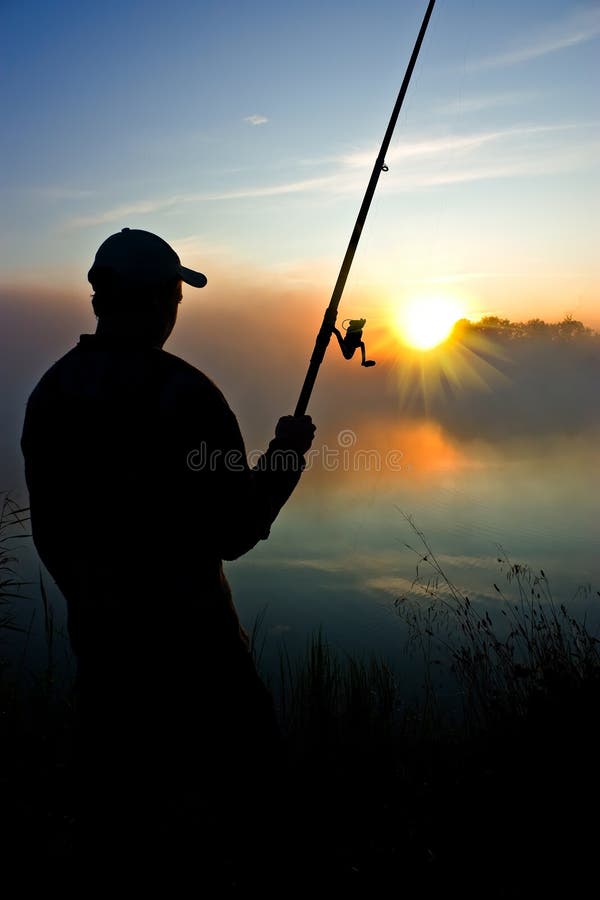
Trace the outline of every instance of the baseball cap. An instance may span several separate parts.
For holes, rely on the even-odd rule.
[[[179,279],[192,286],[202,288],[208,283],[205,275],[182,266],[178,255],[166,241],[154,234],[140,229],[123,228],[121,231],[108,237],[101,245],[96,254],[93,265],[88,274],[88,279],[93,285],[95,272],[99,269],[110,269],[126,282],[133,284],[149,284],[166,281],[170,279]]]

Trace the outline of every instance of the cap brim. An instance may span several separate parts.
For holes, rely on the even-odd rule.
[[[202,274],[180,265],[179,272],[181,278],[185,283],[198,288],[202,288],[207,284],[207,280],[206,276]]]

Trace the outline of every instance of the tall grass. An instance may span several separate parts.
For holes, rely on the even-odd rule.
[[[419,706],[407,707],[392,661],[357,659],[334,650],[320,631],[312,637],[302,658],[292,661],[284,651],[280,661],[281,715],[291,752],[291,773],[297,788],[294,800],[304,836],[303,852],[338,890],[415,890],[423,897],[453,896],[503,898],[550,896],[562,879],[573,890],[592,875],[596,831],[587,824],[600,799],[595,777],[600,746],[600,643],[590,627],[554,597],[546,574],[499,556],[506,584],[494,586],[499,606],[493,611],[455,586],[424,534],[406,517],[419,543],[413,548],[418,566],[412,592],[395,603],[409,627],[409,642],[422,656],[424,691]],[[445,675],[454,679],[462,701],[461,717],[449,716],[439,694]],[[597,599],[587,587],[579,592],[590,601]]]
[[[540,859],[549,866],[546,844],[554,848],[561,820],[568,821],[569,835],[560,835],[560,855],[574,860],[587,839],[581,825],[586,810],[600,799],[592,790],[600,745],[595,723],[600,701],[600,643],[589,627],[553,596],[546,574],[499,557],[506,583],[495,585],[499,605],[495,613],[454,585],[424,534],[406,517],[419,542],[415,548],[417,570],[412,591],[395,605],[409,626],[409,640],[422,656],[424,691],[420,706],[409,705],[393,659],[354,656],[335,649],[321,631],[313,635],[299,659],[283,650],[273,686],[288,754],[287,773],[281,775],[282,827],[296,845],[295,864],[281,890],[292,891],[299,880],[339,892],[359,888],[366,897],[416,885],[420,896],[454,895],[499,898],[552,895],[533,889],[520,893],[515,870],[525,867],[537,879]],[[55,635],[51,605],[41,582],[40,593],[48,652],[48,671],[19,694],[20,710],[0,725],[7,764],[0,771],[0,782],[8,818],[20,843],[30,840],[49,857],[69,859],[73,829],[68,773],[72,722],[68,697],[51,681]],[[11,503],[0,508],[0,597],[8,628],[12,626],[10,601],[22,595],[12,535],[25,534],[24,512]],[[447,664],[462,697],[462,726],[446,721],[438,689],[440,667]],[[262,612],[251,634],[251,648],[259,663],[264,649]]]
[[[398,684],[389,663],[374,656],[368,659],[335,652],[320,629],[308,642],[304,655],[293,662],[285,649],[280,655],[280,716],[285,733],[300,736],[304,751],[333,752],[342,744],[365,748],[374,742],[379,743],[390,739],[397,717]]]
[[[26,525],[28,521],[28,509],[20,507],[7,492],[0,492],[0,630],[23,630],[16,626],[15,619],[13,601],[23,596],[21,590],[24,584],[17,573],[17,559],[14,542],[26,536]]]
[[[23,579],[19,572],[19,551],[29,538],[29,510],[18,505],[5,491],[0,497],[0,642],[3,632],[22,632],[22,646],[17,656],[13,649],[11,662],[0,660],[0,793],[2,800],[0,823],[1,841],[7,860],[27,857],[32,863],[37,852],[47,859],[67,857],[70,850],[70,834],[72,807],[70,772],[72,748],[72,720],[70,678],[56,680],[54,611],[41,572],[37,584]],[[38,588],[42,611],[46,656],[45,661],[29,658],[31,637],[39,610],[32,611],[28,627],[24,628],[17,624],[23,615],[18,613],[18,603],[34,598],[33,586]]]
[[[407,521],[420,542],[419,548],[409,547],[418,558],[412,596],[397,599],[395,605],[409,626],[411,642],[420,648],[428,671],[437,652],[444,652],[462,692],[465,723],[470,727],[490,729],[510,718],[517,719],[531,715],[533,710],[592,692],[600,694],[600,641],[587,625],[571,614],[564,602],[557,603],[544,570],[536,572],[526,565],[512,562],[504,554],[497,559],[505,574],[506,588],[493,584],[500,605],[493,617],[482,603],[474,602],[453,583],[421,530],[406,516]],[[595,597],[589,585],[577,589],[576,598],[590,602]],[[433,703],[435,691],[429,676],[426,703]]]

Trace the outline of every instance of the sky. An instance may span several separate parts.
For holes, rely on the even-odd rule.
[[[165,236],[187,264],[201,267],[210,278],[205,303],[220,272],[235,272],[243,282],[311,287],[327,301],[426,6],[424,0],[370,4],[362,2],[191,2],[39,2],[6,0],[1,4],[2,202],[2,285],[87,290],[86,273],[100,241],[124,226],[144,228]],[[457,294],[471,315],[496,314],[558,318],[568,312],[598,327],[598,199],[600,120],[598,113],[600,2],[438,0],[388,157],[389,171],[380,181],[348,287],[366,296],[366,312],[380,318],[412,297],[436,291]]]

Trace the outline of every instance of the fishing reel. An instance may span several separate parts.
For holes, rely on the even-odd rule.
[[[366,359],[365,343],[362,339],[363,329],[366,323],[366,318],[356,319],[358,320],[347,319],[341,324],[345,331],[344,338],[335,326],[331,329],[336,336],[344,358],[348,360],[352,359],[356,350],[360,348],[362,360],[361,365],[365,367],[371,367],[376,365],[375,361]]]

